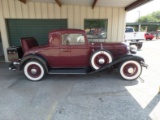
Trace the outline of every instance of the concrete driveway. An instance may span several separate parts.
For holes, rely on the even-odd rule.
[[[9,71],[6,64],[0,62],[0,120],[152,120],[160,120],[160,94],[158,94],[159,89],[160,85],[160,40],[154,40],[145,42],[142,50],[137,53],[141,55],[146,59],[146,63],[149,64],[149,68],[143,70],[141,77],[134,81],[124,81],[119,75],[117,70],[105,71],[91,75],[50,75],[43,80],[44,81],[34,82],[28,81],[25,77],[22,72]]]

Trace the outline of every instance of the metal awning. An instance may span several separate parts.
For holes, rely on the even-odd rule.
[[[116,7],[121,7],[125,8],[126,11],[129,11],[138,7],[151,1],[153,0],[18,0],[24,3],[26,3],[30,1],[35,2],[46,2],[57,3],[61,8],[61,5],[65,4],[78,5],[88,5],[92,6],[93,10],[95,6],[101,6]]]
[[[138,25],[145,26],[160,26],[160,22],[149,22],[145,23],[136,22],[132,23],[126,23],[127,26],[140,26]]]

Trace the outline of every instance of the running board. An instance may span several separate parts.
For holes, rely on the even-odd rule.
[[[60,68],[53,68],[55,69],[50,69],[48,72],[48,74],[87,74],[91,72],[93,72],[93,70],[92,69],[82,68],[74,68],[76,69],[72,68],[62,68],[64,69]]]

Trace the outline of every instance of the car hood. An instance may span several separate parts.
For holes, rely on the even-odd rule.
[[[125,55],[129,52],[128,51],[127,47],[125,43],[99,43],[91,42],[93,43],[89,43],[90,45],[90,49],[91,47],[92,51],[101,50],[106,50],[110,52],[111,52],[111,53],[115,59],[116,58],[117,58],[123,55]]]
[[[101,42],[103,43],[97,42],[91,42],[93,43],[89,43],[91,47],[91,48],[96,49],[97,47],[97,49],[101,48],[104,49],[102,48],[109,49],[122,48],[126,48],[126,44],[124,43],[111,43]]]

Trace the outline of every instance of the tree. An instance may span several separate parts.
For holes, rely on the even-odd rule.
[[[158,12],[154,12],[153,11],[152,16],[157,19],[158,22],[160,22],[160,11],[156,11]]]
[[[157,12],[154,12],[145,16],[139,17],[141,18],[135,21],[137,22],[143,23],[152,22],[160,22],[160,11],[155,11]],[[148,31],[157,31],[155,30],[160,29],[160,26],[148,26]]]
[[[144,16],[139,19],[138,20],[137,22],[145,23],[148,22],[158,22],[156,18],[155,18],[150,15],[146,15],[148,16]]]
[[[148,22],[160,22],[160,11],[155,11],[157,12],[154,12],[145,16],[139,17],[141,18],[135,21],[139,22],[145,22],[143,23]]]

